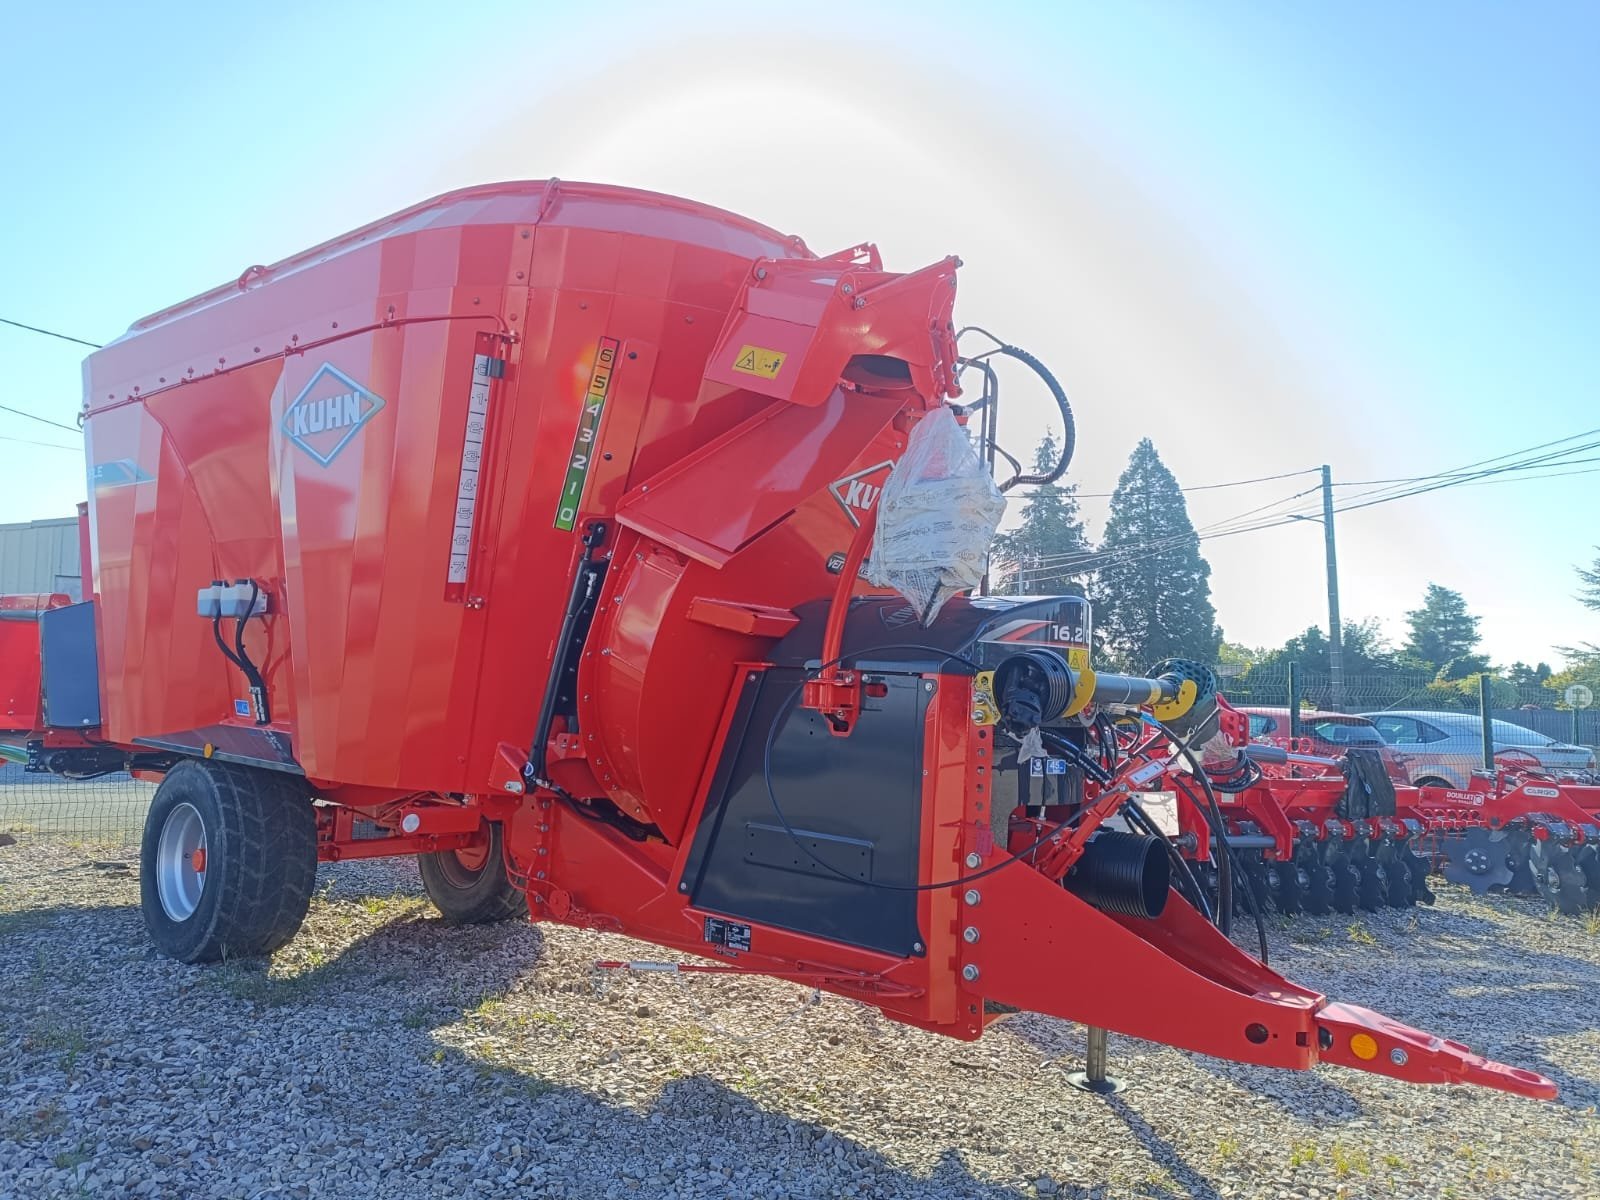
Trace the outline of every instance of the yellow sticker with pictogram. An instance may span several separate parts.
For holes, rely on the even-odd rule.
[[[742,346],[735,358],[733,365],[733,370],[770,380],[776,378],[786,359],[786,353],[775,350],[747,344]]]

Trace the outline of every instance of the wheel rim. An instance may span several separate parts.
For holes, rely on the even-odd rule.
[[[204,824],[196,808],[188,803],[180,803],[170,812],[162,828],[156,854],[155,870],[158,898],[167,916],[175,922],[190,918],[198,905],[204,886],[207,839]]]

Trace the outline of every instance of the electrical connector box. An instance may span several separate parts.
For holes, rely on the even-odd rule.
[[[199,589],[197,593],[197,614],[206,619],[230,618],[241,619],[264,615],[269,611],[268,594],[252,580],[241,580],[230,582],[213,580],[209,587]]]

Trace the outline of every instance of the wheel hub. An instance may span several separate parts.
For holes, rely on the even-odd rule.
[[[162,907],[169,919],[176,921],[188,920],[198,906],[204,887],[206,860],[206,832],[201,816],[193,805],[184,802],[173,807],[163,825],[155,856],[156,890]]]

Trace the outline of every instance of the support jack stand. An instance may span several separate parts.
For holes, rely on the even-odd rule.
[[[1101,1095],[1111,1095],[1121,1093],[1126,1087],[1125,1081],[1106,1075],[1108,1034],[1104,1028],[1089,1026],[1087,1032],[1086,1070],[1070,1072],[1066,1078],[1069,1085],[1079,1090]]]

